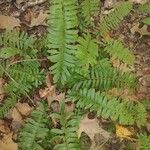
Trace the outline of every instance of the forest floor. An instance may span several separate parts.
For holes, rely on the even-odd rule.
[[[127,95],[128,91],[125,91],[125,96],[131,96],[133,100],[138,101],[142,99],[150,99],[150,37],[150,28],[139,21],[144,17],[146,17],[138,12],[134,11],[127,17],[124,20],[117,29],[111,32],[109,36],[119,39],[125,43],[125,45],[129,47],[134,53],[136,58],[134,66],[130,68],[133,72],[135,72],[137,77],[139,86],[135,93],[132,93],[132,95]],[[6,29],[11,29],[15,27],[19,30],[24,31],[38,38],[44,37],[47,32],[47,26],[48,8],[49,4],[47,0],[0,0],[0,25],[2,21]],[[16,140],[17,134],[24,122],[24,118],[21,117],[16,111],[20,109],[20,113],[30,113],[33,109],[28,104],[22,105],[18,102],[17,110],[12,110],[13,115],[13,119],[18,121],[14,122],[9,117],[9,116],[0,120],[0,150],[17,150],[17,146]],[[116,138],[118,137],[113,136],[112,141],[103,148],[103,146],[97,150],[103,149],[112,150],[123,150],[127,142],[131,144],[136,146],[134,140]],[[103,0],[102,5],[103,13],[107,13],[117,4],[113,3],[107,3]],[[3,80],[0,77],[0,103],[3,104],[4,93],[2,95],[2,84],[4,84]],[[108,129],[110,125],[110,121],[103,120],[99,125],[104,129]],[[36,91],[33,97],[36,102],[40,97],[40,92]],[[127,66],[122,66],[116,61],[112,60],[115,66],[119,68]],[[99,143],[103,143],[103,137],[97,137],[98,139],[94,140]],[[146,130],[150,133],[150,124],[147,124]],[[58,106],[54,104],[52,109],[57,110]],[[89,140],[85,141],[85,145],[89,145]],[[5,28],[0,26],[0,30],[2,31]],[[42,64],[47,67],[46,61]],[[40,89],[41,92],[44,89]],[[20,124],[16,123],[16,122],[20,122]],[[135,8],[138,4],[134,6]]]

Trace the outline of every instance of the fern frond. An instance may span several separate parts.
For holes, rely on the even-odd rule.
[[[150,3],[145,3],[147,4],[140,5],[139,8],[140,11],[146,13],[150,13]]]
[[[10,79],[10,81],[6,87],[7,91],[13,91],[18,93],[22,93],[22,91],[30,92],[31,91],[33,87],[37,87],[42,84],[42,83],[44,80],[44,74],[43,70],[39,70],[40,64],[36,61],[33,62],[24,62],[20,64],[13,65],[6,70],[12,79]]]
[[[98,56],[98,43],[97,45],[96,40],[92,39],[91,35],[88,33],[89,34],[84,34],[83,37],[79,37],[78,40],[77,50],[75,54],[77,59],[77,62],[81,65],[79,66],[84,67],[88,69],[90,64],[91,66],[95,65],[97,62],[97,60],[96,60]]]
[[[52,0],[49,13],[50,13],[49,18],[48,25],[49,23],[49,30],[48,28],[49,33],[48,38],[49,44],[48,44],[50,56],[48,57],[50,61],[54,63],[50,69],[52,70],[52,74],[54,74],[54,82],[57,83],[61,84],[65,84],[65,83],[67,79],[69,75],[70,77],[70,68],[74,67],[75,60],[74,55],[76,49],[75,44],[77,40],[78,35],[76,34],[78,33],[77,26],[78,26],[77,11],[76,0],[70,0],[72,1],[64,0]]]
[[[99,31],[101,35],[103,35],[109,31],[117,27],[123,19],[126,15],[127,16],[132,9],[132,3],[130,2],[121,2],[121,3],[113,9],[115,10],[111,12],[102,19],[100,23],[100,31]]]
[[[25,32],[21,32],[13,30],[9,31],[6,30],[5,32],[1,34],[0,39],[0,46],[2,46],[2,49],[0,51],[0,58],[4,58],[6,59],[17,54],[20,54],[22,56],[26,53],[28,53],[25,51],[29,51],[28,50],[33,48],[33,43],[34,45],[35,39],[31,36],[30,36],[26,33]]]
[[[64,103],[62,103],[61,108],[60,114],[53,113],[52,116],[57,118],[61,120],[60,121],[61,129],[52,129],[51,132],[55,134],[53,138],[52,137],[52,141],[59,140],[57,141],[62,141],[62,143],[58,144],[54,147],[54,150],[81,150],[78,137],[77,136],[77,132],[76,132],[78,128],[78,123],[79,123],[77,118],[74,114],[73,112],[69,112],[69,113],[65,111],[65,108]]]
[[[2,105],[1,103],[0,110],[0,118],[1,118],[5,117],[10,109],[15,106],[16,103],[18,99],[16,95],[15,94],[11,94],[11,96],[6,99]]]
[[[69,99],[70,97],[73,101],[77,101],[77,102],[76,106],[79,107],[86,109],[90,109],[90,111],[96,111],[97,115],[100,116],[101,116],[106,119],[110,118],[111,119],[114,121],[118,121],[120,124],[131,125],[136,124],[140,126],[141,125],[145,124],[146,119],[142,119],[146,117],[146,113],[145,109],[140,109],[143,111],[139,112],[137,106],[137,105],[133,105],[135,104],[129,101],[121,101],[121,100],[116,98],[110,99],[107,98],[104,94],[100,94],[100,92],[97,92],[93,89],[85,89],[77,91],[77,90],[75,91],[74,89],[69,92]],[[138,105],[142,105],[143,104],[138,104]]]
[[[138,137],[138,141],[137,141],[139,145],[140,149],[141,150],[149,150],[150,148],[150,136],[149,136],[145,134],[139,134]]]
[[[115,58],[119,59],[119,60],[124,62],[125,63],[129,64],[133,64],[135,59],[135,57],[131,52],[131,51],[124,47],[122,43],[120,41],[111,39],[107,41],[106,44],[106,48],[105,46],[104,51],[108,52],[109,54]]]
[[[133,73],[127,72],[123,73],[120,71],[111,67],[111,65],[106,61],[101,60],[101,61],[98,62],[98,64],[91,68],[88,75],[84,76],[80,75],[74,73],[74,74],[71,81],[69,81],[72,86],[76,89],[83,88],[94,88],[98,90],[106,90],[114,88],[112,87],[121,88],[135,88],[136,84],[136,78]]]
[[[19,139],[20,143],[21,150],[45,150],[42,147],[42,143],[46,137],[49,130],[47,127],[48,121],[48,117],[46,113],[44,104],[42,103],[40,103],[38,108],[32,112],[31,118],[27,119],[27,121],[25,125],[22,130],[21,130]]]
[[[91,19],[93,16],[94,15],[100,10],[100,1],[98,0],[91,0],[93,1],[89,0],[82,0],[81,4],[81,8],[84,19],[86,24],[89,25],[90,25],[91,21]]]

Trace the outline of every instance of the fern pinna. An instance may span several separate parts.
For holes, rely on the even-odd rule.
[[[49,14],[49,22],[48,20],[49,27],[48,32],[49,30],[48,39],[49,43],[48,44],[50,56],[48,57],[50,61],[54,63],[51,67],[51,70],[54,75],[54,82],[57,83],[64,85],[67,79],[70,75],[70,68],[74,67],[75,60],[74,55],[76,48],[75,46],[77,38],[78,30],[77,31],[78,24],[76,0],[52,0],[51,3]]]
[[[114,8],[114,10],[107,15],[105,16],[104,17],[101,21],[100,24],[100,34],[103,35],[112,29],[116,28],[123,19],[126,15],[127,16],[132,9],[132,3],[130,2],[123,2],[121,3],[117,6]]]
[[[76,115],[72,112],[66,112],[65,109],[65,104],[63,101],[61,104],[60,114],[53,113],[51,116],[60,120],[61,129],[52,129],[51,131],[54,135],[54,136],[51,140],[52,142],[56,141],[60,141],[61,143],[54,146],[54,150],[81,150],[80,144],[79,140],[77,136],[77,131],[79,122],[78,118],[80,117],[78,116],[74,116]]]
[[[115,121],[119,121],[119,123],[127,125],[132,125],[136,124],[139,126],[144,125],[146,122],[146,111],[144,107],[141,103],[135,104],[131,102],[127,101],[122,101],[118,98],[113,98],[111,99],[109,98],[105,95],[95,91],[94,89],[90,89],[74,90],[74,89],[69,92],[69,98],[77,102],[76,106],[79,107],[86,109],[90,109],[90,111],[96,111],[98,116],[102,116],[104,118],[110,118]]]
[[[48,117],[45,110],[46,107],[44,103],[41,102],[36,110],[33,111],[31,117],[27,119],[26,123],[21,131],[19,136],[20,146],[21,150],[44,150],[42,145],[47,136],[49,131],[48,126]]]

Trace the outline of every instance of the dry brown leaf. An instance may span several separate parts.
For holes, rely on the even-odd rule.
[[[12,139],[13,133],[9,133],[11,134],[5,135],[4,136],[2,140],[0,140],[0,150],[18,150],[18,146],[17,143],[15,143]]]
[[[110,138],[110,134],[99,126],[99,122],[98,119],[89,119],[87,114],[81,121],[79,127],[79,128],[77,132],[78,133],[78,137],[80,137],[82,132],[86,133],[90,138],[92,142],[92,144],[91,148],[94,148],[96,144],[94,140],[94,136],[97,134],[100,134],[105,138],[103,139],[108,140]]]
[[[139,4],[144,4],[150,1],[148,0],[130,0],[133,2]]]
[[[0,78],[0,101],[2,101],[4,97],[4,82],[3,78]]]
[[[131,140],[133,139],[131,137],[133,134],[129,129],[124,127],[120,125],[116,125],[116,136],[120,138],[125,138]]]
[[[11,116],[13,120],[13,121],[17,122],[21,124],[23,123],[23,120],[21,115],[18,110],[14,107],[11,112]]]
[[[136,33],[134,32],[138,32],[141,36],[146,35],[150,35],[150,33],[147,28],[147,25],[145,25],[141,28],[139,28],[140,23],[136,23],[131,29],[131,33],[134,34]]]
[[[31,111],[33,110],[32,107],[29,106],[28,103],[17,103],[15,106],[17,109],[21,114],[21,115],[26,116],[30,115]]]
[[[5,134],[11,133],[10,132],[10,128],[9,128],[7,123],[3,120],[0,120],[0,132],[1,132]]]
[[[3,29],[7,29],[11,30],[15,27],[21,26],[20,25],[20,20],[14,17],[10,16],[8,16],[0,15],[0,28]]]
[[[39,14],[37,17],[33,17],[31,20],[31,22],[29,26],[32,27],[42,25],[46,25],[45,21],[48,16],[49,15],[45,13],[44,14],[41,10]]]

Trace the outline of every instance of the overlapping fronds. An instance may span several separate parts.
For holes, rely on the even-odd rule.
[[[42,147],[42,143],[45,139],[47,135],[49,130],[47,126],[48,124],[48,117],[46,113],[44,104],[42,103],[40,103],[38,108],[32,112],[31,118],[27,119],[27,121],[20,133],[20,137],[19,138],[21,150],[45,150]]]
[[[127,16],[132,9],[132,3],[130,2],[121,2],[119,5],[114,8],[114,10],[107,15],[105,16],[104,17],[101,21],[100,24],[100,31],[99,31],[101,35],[102,35],[115,28],[118,26],[125,16]]]
[[[76,0],[51,0],[51,5],[49,11],[50,15],[49,16],[49,22],[48,20],[49,27],[48,31],[49,31],[48,39],[49,43],[48,46],[50,50],[49,49],[50,56],[48,57],[50,61],[54,63],[51,68],[51,70],[54,75],[54,82],[57,83],[61,84],[65,84],[66,81],[68,76],[70,76],[70,70],[74,65],[75,60],[74,58],[74,54],[76,49],[75,44],[77,40],[78,35],[77,34],[78,32],[77,27],[78,25]]]
[[[66,112],[65,110],[65,106],[63,102],[61,106],[60,114],[56,114],[54,113],[53,112],[52,117],[54,117],[60,120],[61,129],[52,129],[51,132],[54,133],[54,138],[53,136],[52,141],[62,141],[61,143],[56,145],[54,148],[54,150],[81,150],[80,143],[79,145],[79,140],[77,136],[77,131],[79,122],[78,121],[77,116],[72,112]]]
[[[111,39],[107,41],[106,44],[106,48],[105,46],[104,51],[108,52],[109,54],[115,58],[119,59],[119,60],[124,62],[125,63],[129,64],[133,64],[135,59],[134,53],[133,55],[131,52],[131,51],[124,47],[122,43],[120,41]]]
[[[96,90],[92,89],[74,90],[74,89],[69,92],[69,99],[70,97],[73,101],[77,101],[77,102],[76,106],[79,107],[86,109],[90,109],[90,111],[96,111],[97,115],[100,116],[101,116],[106,119],[109,118],[122,124],[129,125],[137,124],[138,126],[143,125],[145,124],[146,120],[146,112],[143,105],[141,103],[137,104],[135,104],[129,101],[121,101],[121,100],[117,98],[109,99],[105,95],[95,91]],[[140,111],[139,113],[139,108],[141,108]]]

